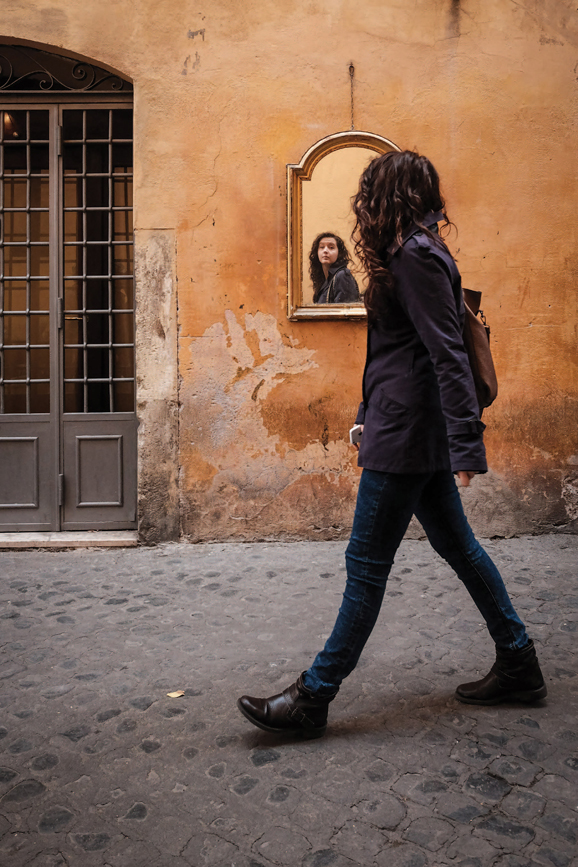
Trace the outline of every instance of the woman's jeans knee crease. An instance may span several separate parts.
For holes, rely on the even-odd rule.
[[[414,513],[421,523],[433,548],[447,561],[461,579],[483,617],[496,646],[501,649],[521,648],[529,641],[524,626],[513,607],[498,569],[475,538],[465,516],[457,487],[451,471],[422,474],[405,474],[385,473],[364,469],[361,477],[351,537],[346,551],[347,581],[340,610],[333,630],[324,647],[304,676],[304,685],[315,694],[335,694],[343,680],[355,667],[377,619],[395,555]]]

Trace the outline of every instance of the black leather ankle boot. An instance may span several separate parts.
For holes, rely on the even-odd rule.
[[[523,649],[496,651],[496,661],[484,679],[458,686],[455,695],[461,702],[474,704],[491,705],[509,701],[516,701],[530,703],[544,698],[547,694],[547,690],[537,657],[532,640]]]
[[[242,714],[253,724],[264,731],[277,733],[298,734],[308,738],[322,737],[327,728],[328,705],[336,695],[315,697],[303,684],[303,674],[297,681],[281,693],[269,698],[259,698],[243,696],[236,702]]]

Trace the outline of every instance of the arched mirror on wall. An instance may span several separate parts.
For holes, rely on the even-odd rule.
[[[376,134],[353,130],[331,135],[314,144],[305,154],[299,163],[287,165],[288,177],[288,317],[293,320],[310,319],[357,319],[365,317],[365,308],[361,299],[365,286],[363,272],[354,254],[351,236],[355,222],[351,206],[351,198],[356,193],[360,176],[372,159],[379,155],[399,148],[390,141]],[[352,259],[349,269],[360,290],[360,299],[345,303],[328,301],[314,302],[314,288],[309,271],[309,258],[313,243],[318,235],[325,232],[335,234],[343,240]]]

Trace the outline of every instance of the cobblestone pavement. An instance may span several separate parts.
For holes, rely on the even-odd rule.
[[[457,683],[486,673],[493,660],[490,642],[470,599],[445,564],[421,541],[405,541],[395,564],[379,622],[358,667],[331,706],[328,733],[322,740],[281,739],[250,726],[234,705],[240,693],[269,695],[287,686],[307,666],[333,624],[344,581],[344,543],[168,545],[152,549],[0,552],[0,864],[12,867],[189,867],[416,867],[454,865],[465,867],[567,867],[578,864],[578,691],[576,634],[578,607],[578,537],[559,535],[487,542],[537,646],[549,687],[549,699],[535,706],[478,707],[459,704],[452,696]]]

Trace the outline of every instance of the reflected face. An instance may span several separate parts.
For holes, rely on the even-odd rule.
[[[336,240],[331,237],[323,237],[319,243],[318,250],[318,258],[322,265],[329,266],[335,263],[338,257],[338,248]]]

